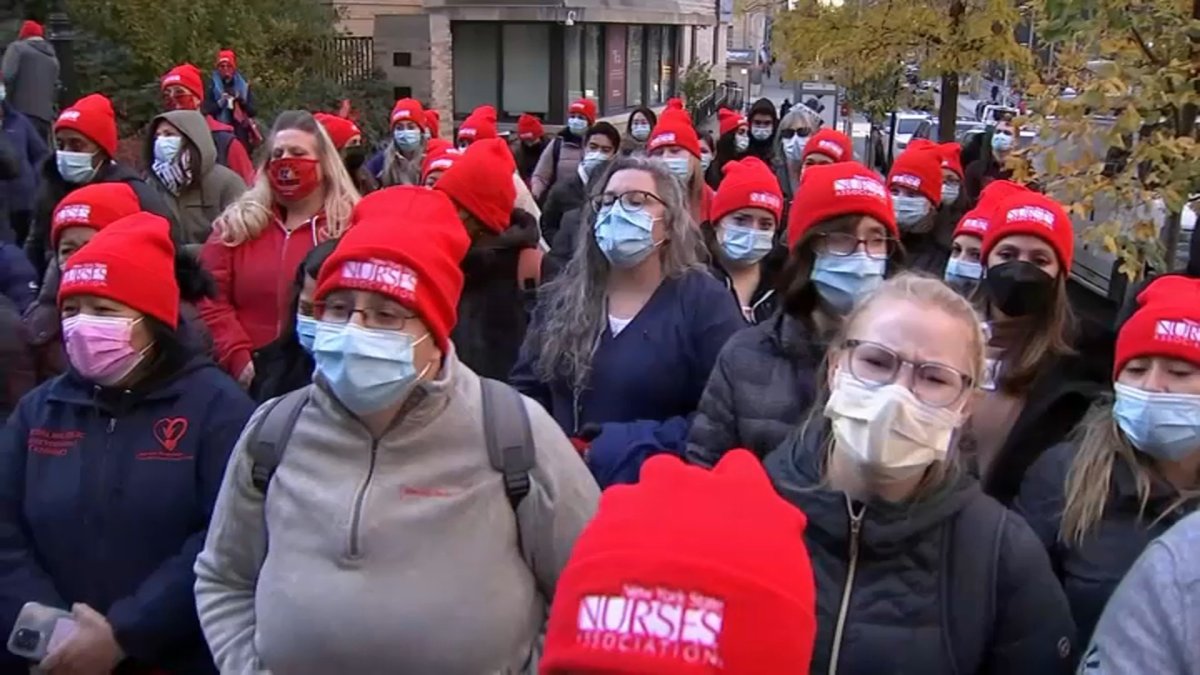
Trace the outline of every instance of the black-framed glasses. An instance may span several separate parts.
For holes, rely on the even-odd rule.
[[[849,373],[862,383],[872,386],[882,386],[895,383],[904,365],[908,364],[913,373],[910,389],[918,400],[932,407],[943,408],[955,404],[972,387],[973,379],[968,375],[950,366],[936,362],[914,361],[905,359],[887,347],[870,341],[846,340],[843,344],[847,351]]]
[[[779,136],[783,139],[788,140],[797,135],[804,137],[808,137],[812,133],[806,129],[785,129],[779,131]]]
[[[593,209],[597,213],[610,207],[619,200],[626,210],[633,211],[642,210],[650,201],[665,205],[664,201],[654,193],[638,190],[632,190],[623,193],[617,194],[607,192],[600,195],[593,196],[590,201]]]
[[[896,250],[897,240],[885,235],[875,235],[864,238],[860,238],[853,234],[845,232],[832,232],[817,235],[814,241],[814,251],[819,254],[825,254],[837,256],[849,256],[861,249],[868,257],[875,259],[889,259]]]
[[[374,329],[404,331],[408,326],[409,322],[417,318],[412,312],[395,303],[387,302],[371,303],[363,307],[357,307],[352,298],[332,297],[314,304],[314,318],[327,323],[343,325],[349,323],[355,314],[361,314],[364,327]]]

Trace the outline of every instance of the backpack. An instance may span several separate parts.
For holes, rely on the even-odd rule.
[[[949,572],[941,577],[941,610],[944,628],[948,622],[947,638],[958,675],[973,675],[982,670],[988,649],[994,635],[997,612],[997,590],[999,559],[1009,510],[985,497],[977,497],[969,502],[956,517],[949,530],[950,543],[943,547],[943,555],[949,557],[942,567]],[[981,597],[980,589],[983,589],[982,626],[972,621],[950,621],[949,617],[962,614],[967,603],[962,599]],[[991,546],[979,546],[978,533],[991,533]],[[986,585],[980,583],[980,579],[988,580]]]
[[[505,492],[514,512],[531,489],[530,472],[536,463],[529,419],[521,395],[504,382],[480,377],[485,436],[490,465],[503,476]],[[252,461],[252,481],[255,488],[265,496],[271,480],[280,463],[299,415],[309,397],[308,387],[288,393],[269,402],[261,420],[251,435],[247,449]]]

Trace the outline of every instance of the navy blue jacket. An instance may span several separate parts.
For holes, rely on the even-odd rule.
[[[585,389],[576,396],[572,384],[559,377],[549,382],[541,381],[534,369],[538,357],[537,336],[542,327],[537,319],[529,331],[509,381],[515,388],[542,404],[568,435],[577,436],[584,426],[647,420],[665,421],[675,417],[688,417],[695,411],[719,352],[731,335],[746,325],[735,303],[731,302],[727,290],[705,270],[694,270],[678,278],[664,280],[639,313],[616,338],[606,326],[593,356],[591,377]]]
[[[19,112],[6,101],[0,103],[3,108],[3,118],[0,124],[8,141],[13,148],[19,167],[18,176],[12,179],[0,182],[0,187],[5,193],[7,208],[12,211],[32,211],[35,203],[38,175],[37,170],[49,152],[47,144],[27,117]]]
[[[8,298],[16,307],[19,313],[23,313],[33,302],[37,296],[38,286],[36,272],[33,266],[25,255],[23,250],[14,244],[0,241],[0,294]]]
[[[0,632],[7,637],[22,605],[30,600],[62,608],[83,602],[106,616],[130,662],[178,673],[216,673],[199,625],[194,598],[194,560],[204,544],[206,530],[232,448],[255,405],[230,377],[209,361],[198,358],[144,394],[101,389],[70,371],[42,384],[22,399],[0,436]]]

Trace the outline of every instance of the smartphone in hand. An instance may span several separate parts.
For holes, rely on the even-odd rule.
[[[39,663],[74,633],[77,625],[70,611],[46,606],[36,602],[29,602],[24,605],[15,623],[8,642],[8,648],[11,653]]]

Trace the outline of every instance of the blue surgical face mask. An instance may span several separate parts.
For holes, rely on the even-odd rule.
[[[178,155],[182,145],[182,137],[174,136],[160,136],[155,139],[153,150],[154,158],[157,162],[166,163],[172,163]]]
[[[420,129],[404,129],[398,128],[393,130],[393,137],[396,147],[403,151],[410,151],[415,149],[419,146],[422,139],[422,135]]]
[[[428,338],[428,334],[418,340],[405,333],[395,331],[364,328],[351,323],[337,324],[318,322],[314,345],[315,371],[323,377],[339,401],[354,414],[362,415],[381,410],[402,400],[410,391],[424,371],[418,372],[414,364],[414,346]]]
[[[919,223],[929,212],[931,204],[926,198],[900,195],[892,195],[894,213],[901,228]]]
[[[1151,457],[1168,461],[1178,461],[1200,450],[1200,395],[1176,394],[1146,391],[1119,383],[1114,385],[1115,395],[1114,416],[1118,425],[1135,449]]]
[[[765,141],[771,138],[774,130],[773,127],[768,125],[769,126],[751,126],[750,135],[756,140],[761,141]]]
[[[635,123],[631,125],[631,130],[630,132],[633,138],[638,141],[644,141],[649,137],[651,130],[649,123]]]
[[[763,259],[771,250],[774,244],[774,232],[770,230],[764,230],[727,223],[721,226],[721,233],[720,242],[723,253],[729,260],[746,264],[754,264]]]
[[[942,204],[950,204],[956,201],[960,194],[960,184],[947,182],[943,184],[942,193]]]
[[[68,183],[78,185],[86,184],[93,179],[98,169],[92,165],[94,153],[74,152],[59,149],[56,153],[56,163],[60,176]]]
[[[652,231],[655,219],[646,211],[628,211],[619,200],[598,215],[594,228],[594,234],[597,244],[605,256],[613,266],[621,268],[634,266],[646,258],[655,248]]]
[[[663,160],[671,173],[682,180],[688,179],[690,175],[690,162],[688,156],[676,156],[674,157],[664,157]]]
[[[605,153],[598,151],[589,151],[584,156],[581,162],[584,171],[589,175],[598,166],[610,158]]]
[[[861,252],[845,256],[838,256],[826,254],[817,255],[810,279],[814,284],[819,295],[831,309],[841,316],[848,314],[857,301],[868,295],[883,283],[887,263],[886,259],[874,259]]]
[[[1009,151],[1012,149],[1014,140],[1012,134],[995,132],[992,137],[991,144],[993,150],[999,153],[1004,153]]]
[[[792,137],[783,139],[782,144],[785,155],[788,159],[794,162],[802,161],[803,151],[808,139],[807,135],[796,134]]]
[[[577,136],[582,136],[588,127],[587,119],[575,117],[570,117],[567,122],[567,129],[573,134]]]
[[[739,152],[744,152],[749,148],[750,142],[750,137],[745,134],[736,134],[734,138],[735,142],[735,149]]]
[[[318,321],[313,317],[297,314],[295,328],[297,339],[299,343],[308,354],[312,355],[314,351],[314,346],[318,325]]]
[[[947,262],[944,274],[944,282],[962,295],[966,296],[971,294],[978,285],[982,277],[983,271],[981,262],[975,261],[970,261],[963,259],[952,259]]]

